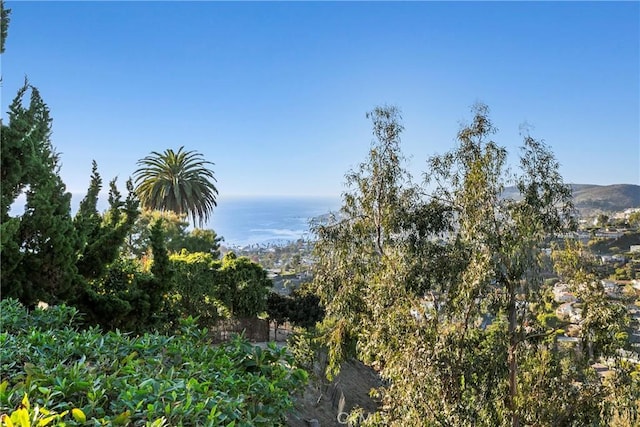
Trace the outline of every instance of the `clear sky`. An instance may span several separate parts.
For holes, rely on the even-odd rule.
[[[494,139],[515,154],[520,143],[519,125],[529,123],[534,137],[544,139],[557,154],[566,182],[599,184],[640,183],[640,2],[517,2],[276,2],[5,2],[13,10],[2,66],[2,113],[5,121],[7,107],[26,76],[39,88],[53,115],[53,143],[62,156],[61,174],[70,192],[86,192],[93,158],[106,182],[117,175],[122,186],[136,168],[136,161],[152,152],[182,146],[200,152],[213,163],[221,195],[339,195],[343,189],[344,174],[365,158],[371,139],[370,123],[364,115],[377,105],[390,104],[400,107],[404,118],[403,150],[411,158],[410,169],[417,176],[424,170],[426,157],[452,149],[461,122],[470,118],[469,107],[478,100],[488,104],[499,132]]]

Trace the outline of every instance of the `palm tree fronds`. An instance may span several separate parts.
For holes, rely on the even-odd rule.
[[[200,227],[209,220],[214,208],[218,205],[216,199],[218,191],[214,183],[217,182],[213,171],[209,168],[213,163],[204,159],[201,153],[194,151],[184,151],[184,145],[176,151],[168,149],[162,153],[153,151],[147,156],[137,162],[139,167],[134,173],[137,194],[144,208],[158,210],[169,210],[179,214],[186,214],[191,217],[195,226],[196,222]]]

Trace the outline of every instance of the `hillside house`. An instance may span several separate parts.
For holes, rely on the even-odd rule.
[[[567,320],[573,323],[578,324],[582,320],[581,315],[582,310],[574,306],[574,303],[564,303],[559,306],[556,310],[556,315],[559,319],[563,320]]]
[[[615,282],[608,280],[602,280],[601,284],[602,283],[604,291],[608,297],[613,298],[618,298],[622,296],[621,291],[619,285]]]
[[[602,264],[609,263],[624,263],[628,260],[623,256],[617,255],[603,255],[600,257]]]
[[[554,286],[553,291],[554,301],[558,303],[570,303],[577,302],[578,298],[574,294],[570,292],[569,285],[567,284],[559,283]]]

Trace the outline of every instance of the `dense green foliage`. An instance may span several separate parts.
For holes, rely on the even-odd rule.
[[[294,325],[304,328],[312,328],[324,318],[324,309],[320,302],[319,297],[310,290],[308,284],[304,284],[297,288],[289,295],[283,295],[276,292],[271,292],[267,299],[267,312],[269,319],[275,323],[276,329],[278,325],[286,322],[290,322]]]
[[[103,292],[95,287],[97,283],[104,282],[109,266],[118,260],[124,239],[129,233],[139,214],[132,184],[127,182],[129,194],[123,202],[114,180],[110,182],[109,209],[103,214],[99,214],[96,207],[102,181],[94,161],[89,188],[75,217],[71,216],[71,194],[67,192],[59,174],[60,161],[51,141],[51,119],[49,109],[37,88],[25,81],[9,107],[8,124],[2,123],[0,152],[1,198],[0,204],[1,240],[0,293],[3,298],[16,298],[29,307],[33,307],[40,301],[53,304],[63,302],[80,306],[94,322],[113,322],[112,318],[99,315],[122,311],[116,307],[118,302],[107,295],[112,289]],[[21,194],[26,198],[23,214],[12,216],[10,210]],[[2,2],[3,40],[6,35],[6,11]],[[146,289],[138,293],[142,298],[157,299],[163,295],[142,296],[152,289]]]
[[[238,257],[232,252],[228,252],[223,258],[220,273],[218,297],[229,310],[232,316],[243,317],[251,317],[263,312],[266,310],[266,299],[272,283],[267,277],[266,271],[259,265],[244,257]]]
[[[95,161],[88,190],[75,217],[71,217],[71,194],[66,191],[58,173],[58,158],[50,141],[51,121],[48,108],[35,87],[25,84],[10,106],[8,127],[3,125],[2,140],[2,245],[1,291],[3,298],[15,297],[28,306],[34,306],[39,300],[52,304],[64,302],[80,307],[90,321],[110,327],[136,326],[136,330],[149,326],[151,317],[160,309],[161,288],[156,285],[163,279],[154,276],[140,282],[141,287],[118,287],[113,281],[113,272],[121,263],[119,259],[121,248],[139,214],[138,205],[131,183],[127,183],[128,195],[123,202],[114,180],[110,182],[109,209],[103,214],[98,213],[96,204],[102,183]],[[20,193],[26,193],[26,204],[23,214],[12,218],[8,210]],[[31,94],[28,106],[24,106],[24,98],[29,90]],[[165,249],[157,244],[155,248],[159,258]],[[132,315],[137,316],[124,324],[122,319]],[[163,240],[162,235],[157,235],[156,240]]]
[[[16,300],[3,300],[0,304],[3,330],[0,336],[1,362],[0,412],[9,412],[17,407],[26,393],[33,404],[58,412],[80,408],[93,425],[118,424],[140,425],[162,419],[169,425],[203,425],[272,426],[284,421],[284,416],[292,406],[291,393],[304,383],[307,374],[292,367],[292,361],[285,351],[272,347],[262,350],[239,338],[224,346],[213,346],[208,343],[207,330],[196,328],[192,321],[185,321],[179,334],[175,336],[152,334],[132,336],[118,332],[102,333],[97,327],[79,331],[75,328],[78,312],[73,308],[60,306],[28,313]],[[69,416],[65,425],[82,425]]]
[[[8,27],[10,20],[9,14],[10,16],[11,9],[6,9],[3,0],[0,4],[0,54],[4,53],[5,47],[6,38],[7,38]]]
[[[192,219],[194,223],[204,224],[209,218],[213,209],[217,205],[216,198],[218,191],[214,184],[216,180],[214,174],[208,167],[212,163],[203,159],[200,153],[193,151],[184,151],[184,147],[180,147],[177,152],[171,149],[167,149],[162,153],[154,151],[148,156],[138,161],[139,168],[134,172],[136,184],[136,191],[144,207],[153,210],[169,210],[179,214],[188,214]]]
[[[9,125],[2,124],[1,159],[2,196],[0,214],[2,225],[1,290],[3,297],[16,297],[28,305],[34,305],[39,300],[55,302],[63,301],[72,296],[80,285],[80,280],[75,263],[79,242],[70,213],[71,194],[67,192],[58,172],[59,160],[50,140],[51,120],[48,108],[36,88],[26,81],[9,107]],[[26,193],[26,203],[24,213],[18,218],[12,218],[9,214],[10,207],[20,193]],[[27,105],[25,99],[29,91],[31,96]]]
[[[125,201],[121,201],[121,196],[117,188],[115,179],[109,183],[109,208],[104,215],[99,214],[97,208],[98,195],[101,189],[102,180],[97,171],[97,165],[94,160],[90,185],[86,195],[81,202],[74,219],[75,227],[82,240],[80,253],[77,263],[78,272],[86,279],[96,279],[104,275],[106,267],[118,258],[125,238],[132,228],[139,215],[138,202],[134,195],[131,181],[127,182],[128,195]]]
[[[145,269],[138,260],[124,257],[118,257],[106,267],[104,274],[87,282],[87,284],[72,302],[82,312],[89,323],[101,325],[104,329],[117,329],[140,332],[155,328],[162,328],[167,320],[164,295],[171,289],[173,274],[164,243],[161,223],[157,223],[152,229],[152,247],[153,261],[150,269]]]
[[[167,248],[170,253],[179,253],[184,249],[189,252],[201,252],[211,254],[215,260],[220,257],[220,243],[223,239],[216,234],[214,230],[197,228],[188,230],[189,224],[186,220],[186,214],[177,214],[173,211],[143,210],[133,226],[125,242],[124,251],[139,258],[146,255],[150,248],[150,226],[161,219]]]
[[[195,316],[201,325],[212,325],[217,319],[233,317],[254,317],[266,310],[267,306],[267,296],[272,285],[263,268],[245,257],[236,257],[233,252],[228,252],[221,261],[216,259],[210,254],[201,252],[191,253],[184,251],[170,256],[172,267],[176,273],[174,284],[170,298],[173,315],[178,317]]]
[[[376,368],[389,385],[380,389],[381,410],[368,418],[367,423],[386,425],[454,425],[458,426],[539,425],[603,425],[610,421],[614,413],[624,413],[634,419],[632,405],[615,407],[616,383],[623,382],[621,370],[614,372],[609,386],[599,379],[590,365],[592,359],[559,349],[555,339],[557,331],[546,320],[542,296],[542,249],[554,233],[563,233],[574,228],[570,186],[563,184],[558,164],[546,144],[524,135],[518,175],[507,171],[507,151],[491,139],[496,131],[489,118],[487,106],[477,105],[472,122],[459,130],[457,146],[451,152],[429,158],[425,186],[413,184],[404,166],[400,143],[402,128],[398,111],[392,107],[376,108],[371,114],[374,138],[367,160],[346,176],[347,187],[340,216],[315,228],[318,236],[314,285],[327,311],[320,338],[328,348],[330,374],[335,373],[341,361],[354,356]],[[521,193],[518,199],[504,198],[504,187],[513,183]],[[610,318],[595,326],[599,330],[608,327]],[[602,354],[613,356],[613,346]]]

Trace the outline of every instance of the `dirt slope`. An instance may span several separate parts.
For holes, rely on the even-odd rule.
[[[363,408],[366,413],[374,412],[378,405],[369,395],[370,389],[379,387],[381,383],[379,376],[372,369],[357,361],[351,361],[344,364],[339,375],[332,382],[328,382],[321,374],[310,380],[309,384],[301,395],[296,397],[295,411],[289,416],[287,425],[294,427],[305,427],[313,425],[325,427],[345,425],[344,420],[348,412],[357,406]],[[310,420],[317,420],[319,424],[313,424]],[[316,373],[319,374],[320,369],[316,369]]]

